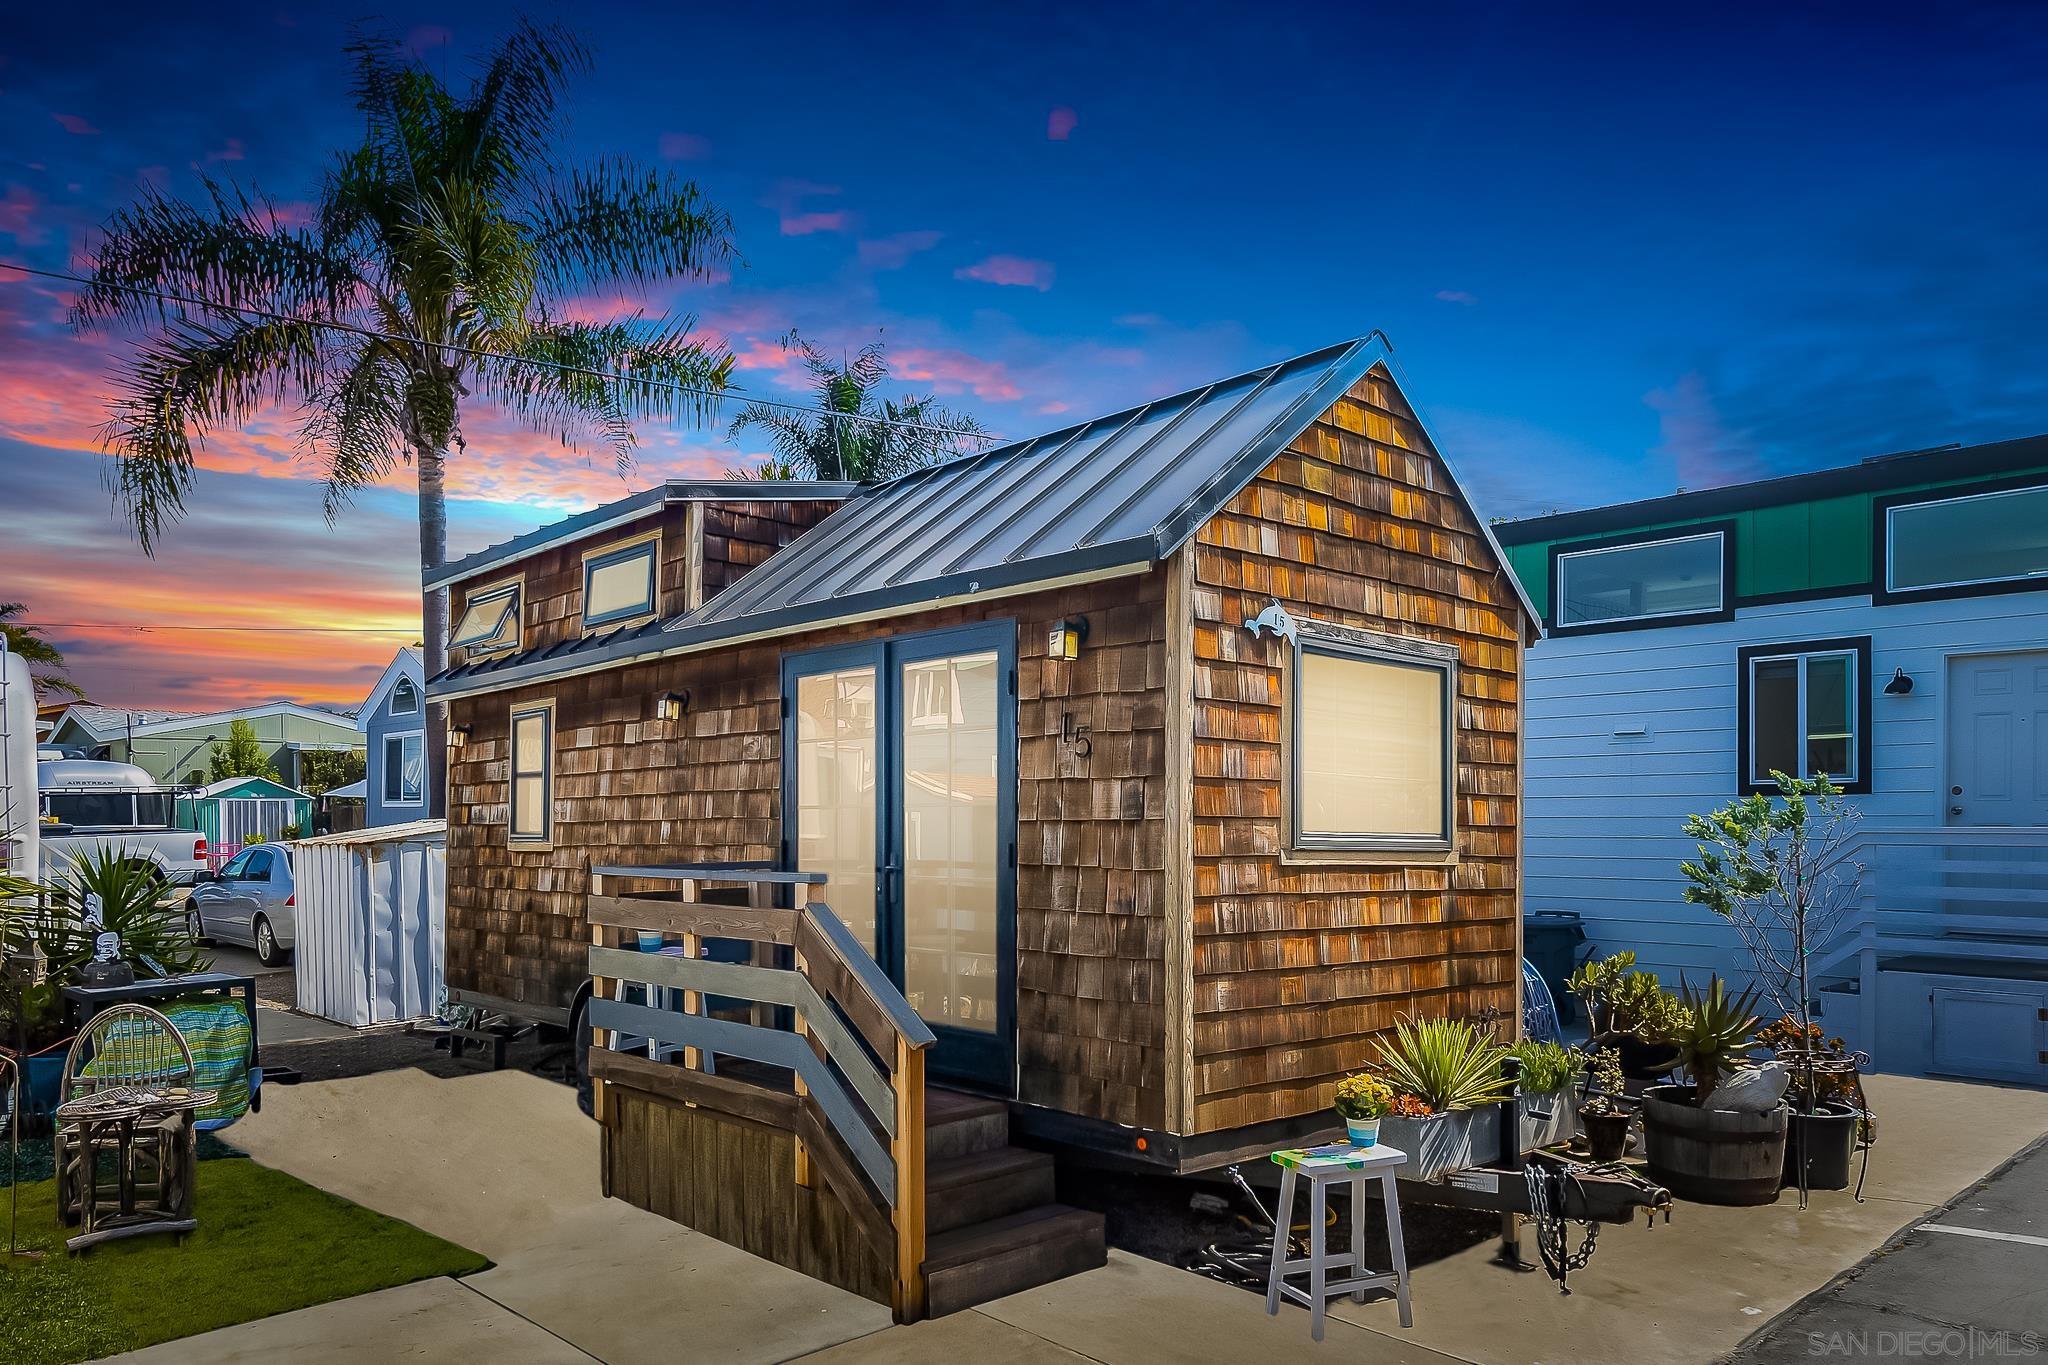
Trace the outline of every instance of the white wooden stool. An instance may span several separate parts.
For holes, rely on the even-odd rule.
[[[1283,1169],[1266,1301],[1268,1315],[1277,1315],[1282,1294],[1311,1309],[1312,1339],[1324,1339],[1327,1300],[1348,1293],[1360,1303],[1369,1289],[1394,1287],[1403,1328],[1412,1326],[1408,1276],[1394,1173],[1407,1164],[1407,1153],[1384,1145],[1361,1147],[1340,1143],[1272,1153],[1271,1160]],[[1384,1273],[1366,1273],[1362,1214],[1368,1181],[1376,1177],[1380,1184],[1388,1235],[1391,1270]],[[1329,1256],[1326,1229],[1326,1187],[1343,1181],[1352,1185],[1351,1251],[1345,1255]],[[1310,1186],[1310,1256],[1306,1259],[1289,1259],[1287,1253],[1298,1176],[1306,1177]],[[1306,1271],[1310,1280],[1306,1292],[1288,1283],[1288,1276]],[[1349,1270],[1349,1276],[1334,1281],[1328,1278],[1331,1270]]]

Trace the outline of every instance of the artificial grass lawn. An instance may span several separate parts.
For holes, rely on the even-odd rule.
[[[484,1257],[249,1160],[203,1160],[197,1167],[196,1230],[181,1246],[169,1235],[107,1243],[74,1258],[64,1250],[65,1229],[56,1218],[54,1180],[21,1186],[17,1245],[43,1249],[41,1261],[14,1260],[0,1268],[0,1362],[40,1365],[81,1361],[434,1276],[469,1274],[490,1265]],[[7,1192],[0,1188],[0,1224],[7,1215]]]

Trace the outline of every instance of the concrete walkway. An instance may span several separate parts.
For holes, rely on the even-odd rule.
[[[1268,1319],[1257,1296],[1154,1262],[1114,1252],[1104,1268],[931,1323],[893,1328],[884,1309],[597,1194],[596,1128],[577,1112],[567,1089],[511,1071],[449,1079],[402,1071],[279,1090],[231,1135],[260,1161],[485,1253],[498,1264],[475,1277],[405,1287],[168,1344],[130,1358],[154,1362],[258,1361],[290,1349],[295,1360],[374,1361],[411,1357],[529,1361],[862,1361],[1197,1362],[1304,1357],[1425,1365],[1455,1362],[1705,1362],[1728,1355],[1752,1333],[1993,1170],[2048,1129],[2048,1093],[1878,1076],[1869,1086],[1882,1126],[1863,1205],[1844,1194],[1819,1194],[1803,1214],[1790,1196],[1768,1209],[1728,1210],[1681,1204],[1669,1226],[1604,1228],[1595,1259],[1563,1298],[1546,1278],[1496,1269],[1486,1245],[1421,1268],[1415,1275],[1415,1329],[1402,1331],[1390,1302],[1333,1306],[1327,1341],[1314,1348],[1299,1309]]]

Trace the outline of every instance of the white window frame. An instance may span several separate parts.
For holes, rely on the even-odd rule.
[[[555,759],[555,700],[548,698],[540,701],[513,704],[510,708],[506,744],[506,821],[508,845],[516,849],[544,851],[552,848]],[[522,834],[518,832],[517,797],[518,779],[523,776],[542,778],[542,826],[539,834]],[[541,762],[538,771],[521,769],[516,737],[519,720],[539,714],[544,722]]]
[[[419,714],[421,707],[420,689],[412,681],[409,676],[402,675],[394,682],[391,694],[389,710],[392,716],[406,716]],[[398,704],[402,688],[411,698],[411,705],[403,708]]]
[[[1455,847],[1457,800],[1456,726],[1457,650],[1450,646],[1357,630],[1328,623],[1299,622],[1287,694],[1289,714],[1286,738],[1289,757],[1286,792],[1289,849],[1308,854],[1450,853]],[[1441,674],[1442,720],[1442,808],[1440,834],[1310,831],[1302,826],[1304,766],[1299,760],[1302,748],[1304,657],[1313,652],[1380,664],[1428,669]]]
[[[398,807],[417,807],[424,804],[427,775],[423,731],[389,732],[383,736],[378,797],[381,805],[387,808]],[[420,789],[418,795],[408,798],[402,795],[394,797],[388,795],[392,773],[397,771],[402,792],[404,745],[406,739],[418,743],[421,762]],[[395,769],[392,760],[392,747],[394,740],[398,742],[399,763]]]
[[[1846,774],[1827,774],[1837,785],[1847,788],[1859,786],[1866,776],[1861,772],[1864,729],[1869,723],[1865,701],[1869,685],[1859,648],[1830,647],[1819,649],[1792,648],[1780,652],[1751,654],[1746,661],[1745,695],[1748,714],[1743,718],[1746,740],[1743,775],[1745,790],[1771,792],[1778,790],[1768,771],[1759,771],[1757,752],[1758,733],[1757,714],[1758,695],[1757,670],[1761,664],[1797,661],[1796,722],[1801,750],[1801,767],[1806,767],[1807,750],[1814,738],[1808,729],[1808,665],[1815,659],[1845,658],[1849,663],[1845,695],[1851,724],[1846,738],[1850,772]],[[1787,775],[1809,779],[1814,773],[1800,770]]]
[[[1602,627],[1713,616],[1727,611],[1729,591],[1727,549],[1727,532],[1721,528],[1576,550],[1564,549],[1557,550],[1553,572],[1553,627],[1566,632]],[[1677,610],[1569,620],[1565,618],[1565,581],[1568,562],[1650,549],[1693,541],[1713,541],[1716,547],[1715,570],[1719,578],[1717,600],[1712,608],[1696,607]]]
[[[477,604],[489,598],[509,594],[512,606],[507,619],[511,627],[511,639],[503,640],[499,634],[467,641],[460,637],[450,636],[449,648],[465,648],[471,656],[478,657],[517,650],[523,645],[523,576],[477,587],[464,593],[461,611],[454,616],[454,625],[459,626],[462,618]]]
[[[580,600],[585,608],[582,623],[585,633],[649,620],[658,614],[660,597],[661,536],[658,530],[588,551],[582,557],[582,584]],[[595,617],[588,614],[589,590],[593,571],[644,555],[648,566],[648,595],[646,605],[638,609],[618,611]]]
[[[2034,584],[2048,578],[2048,569],[2017,575],[1947,580],[1899,586],[1895,578],[1896,548],[1899,530],[1899,514],[1944,506],[2024,495],[2048,495],[2048,482],[2020,487],[1992,490],[1947,497],[1935,497],[1891,504],[1885,507],[1884,566],[1885,593],[1895,595],[1913,595],[1982,586],[2009,584]]]

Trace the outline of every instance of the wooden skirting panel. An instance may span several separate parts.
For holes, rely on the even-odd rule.
[[[660,1096],[613,1075],[608,1086],[603,1150],[607,1185],[613,1196],[786,1267],[886,1305],[891,1299],[892,1260],[874,1243],[872,1230],[820,1180],[809,1188],[797,1185],[794,1133]]]

